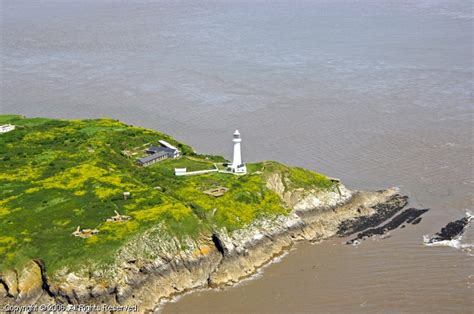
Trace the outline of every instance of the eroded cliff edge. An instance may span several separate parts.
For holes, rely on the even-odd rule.
[[[273,219],[263,218],[242,229],[230,232],[225,229],[218,229],[197,239],[185,238],[170,238],[158,225],[128,242],[117,254],[114,267],[106,270],[96,269],[92,271],[86,267],[76,272],[59,272],[50,277],[46,273],[41,261],[33,261],[22,272],[6,272],[0,276],[0,304],[64,303],[69,304],[79,303],[137,305],[141,313],[155,308],[160,300],[197,288],[230,285],[256,272],[257,269],[285,251],[300,240],[321,240],[337,235],[343,226],[347,235],[348,222],[358,217],[375,217],[382,212],[382,222],[407,204],[407,198],[399,194],[397,188],[374,192],[350,191],[339,183],[327,190],[288,189],[281,174],[276,173],[267,178],[267,187],[278,194],[287,207],[292,208],[291,214]],[[354,224],[352,232],[359,230]]]

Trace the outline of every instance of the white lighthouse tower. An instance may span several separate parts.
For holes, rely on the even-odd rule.
[[[234,150],[233,153],[233,161],[231,166],[229,167],[232,172],[239,174],[245,174],[246,172],[246,167],[244,163],[242,162],[241,151],[241,146],[240,144],[242,140],[240,134],[241,133],[237,130],[236,130],[233,135]]]

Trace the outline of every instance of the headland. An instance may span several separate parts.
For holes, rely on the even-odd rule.
[[[405,222],[416,223],[424,212],[408,209],[397,215],[407,204],[407,198],[394,189],[375,191],[351,191],[338,180],[307,170],[271,161],[247,163],[245,175],[232,175],[219,171],[204,173],[194,176],[177,176],[175,170],[201,171],[229,162],[220,156],[198,154],[189,146],[159,132],[128,125],[112,119],[80,120],[61,120],[0,115],[0,123],[15,125],[15,130],[0,135],[0,231],[0,304],[101,304],[138,306],[141,312],[153,309],[160,300],[197,288],[231,285],[248,276],[301,240],[318,241],[332,237],[356,234],[358,239],[384,232],[377,229],[363,233],[395,216],[387,229],[396,228]],[[161,152],[160,159],[145,167],[136,161]],[[176,149],[180,154],[152,146],[163,142]]]

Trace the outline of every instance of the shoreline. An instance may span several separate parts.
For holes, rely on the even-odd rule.
[[[290,228],[281,233],[266,236],[269,241],[258,242],[247,248],[248,252],[240,253],[233,252],[224,257],[214,271],[209,274],[209,279],[206,285],[184,290],[167,297],[162,297],[155,304],[152,310],[160,312],[166,303],[178,301],[180,297],[198,290],[217,289],[223,289],[241,284],[247,280],[251,280],[267,267],[290,253],[298,242],[305,241],[313,242],[316,241],[322,241],[337,235],[339,222],[335,224],[330,223],[331,217],[338,221],[338,215],[342,216],[343,220],[355,218],[353,215],[361,214],[358,210],[362,206],[367,206],[366,210],[370,211],[374,206],[390,204],[395,199],[407,199],[399,194],[397,189],[390,189],[385,191],[373,192],[356,192],[344,203],[329,210],[333,213],[322,219],[319,220],[318,209],[310,210],[303,214],[306,217],[305,224],[296,228]],[[330,228],[325,231],[320,229],[315,231],[320,223],[329,223]],[[407,204],[403,202],[400,210]],[[371,215],[378,213],[372,210]],[[369,201],[363,199],[368,196]],[[384,221],[391,218],[387,217]]]
[[[242,278],[237,282],[232,284],[219,286],[215,287],[206,287],[196,288],[179,294],[170,298],[164,298],[157,304],[153,310],[154,313],[161,313],[165,306],[169,303],[174,303],[178,302],[181,298],[189,294],[202,291],[222,291],[229,288],[237,287],[246,283],[250,281],[256,280],[262,277],[266,268],[272,265],[280,262],[288,255],[297,248],[293,245],[293,246],[281,252],[281,254],[271,259],[266,263],[257,268],[254,273],[244,278]],[[313,245],[317,243],[310,243]]]
[[[140,267],[122,264],[115,286],[102,286],[89,280],[73,278],[70,282],[57,286],[50,286],[47,281],[42,282],[42,291],[34,293],[19,302],[23,304],[39,303],[58,304],[91,304],[138,305],[140,312],[156,311],[167,302],[198,289],[213,289],[236,285],[255,275],[265,267],[289,252],[297,242],[305,240],[313,242],[337,236],[342,222],[359,217],[369,217],[377,213],[377,208],[398,204],[400,211],[405,205],[406,197],[400,195],[398,189],[390,189],[376,192],[348,191],[341,185],[344,191],[335,198],[333,194],[323,205],[311,208],[301,205],[311,206],[320,195],[308,195],[300,199],[294,207],[299,208],[286,217],[281,217],[271,224],[265,222],[261,225],[251,227],[231,233],[224,231],[214,233],[211,239],[203,239],[198,245],[201,254],[193,256],[180,252],[165,265],[157,263],[144,265]],[[42,277],[46,277],[42,268]]]

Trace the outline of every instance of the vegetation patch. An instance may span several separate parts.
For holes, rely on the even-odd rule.
[[[121,247],[131,239],[159,225],[164,227],[163,239],[184,238],[198,238],[204,234],[210,235],[215,228],[225,228],[230,231],[242,228],[260,218],[270,218],[288,214],[290,209],[283,207],[280,196],[266,187],[267,176],[278,171],[284,176],[286,188],[330,188],[333,183],[324,176],[299,168],[290,168],[275,162],[247,164],[249,175],[237,176],[215,172],[197,176],[175,177],[174,168],[185,168],[189,171],[213,169],[215,163],[227,162],[223,157],[197,154],[188,146],[163,133],[128,125],[112,119],[82,120],[59,120],[43,118],[28,119],[13,115],[0,115],[0,123],[12,123],[17,127],[14,131],[0,135],[0,271],[13,268],[20,269],[28,260],[37,259],[44,261],[49,272],[54,272],[65,268],[73,270],[92,263],[96,267],[106,267],[114,262],[114,258]],[[150,145],[158,145],[158,140],[164,140],[180,149],[182,157],[175,159],[167,159],[148,167],[140,167],[136,165],[137,154]],[[71,234],[79,226],[85,229],[98,229],[99,233],[85,239],[75,237]],[[112,223],[106,221],[115,211],[132,218],[128,221]],[[204,193],[218,187],[226,190],[218,197]],[[129,192],[125,198],[123,192]]]

